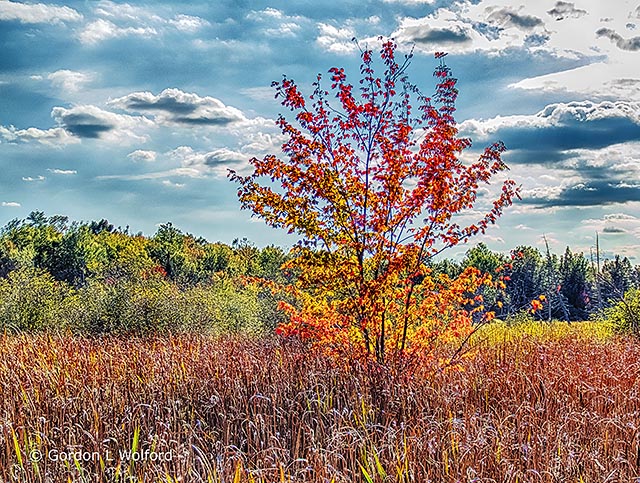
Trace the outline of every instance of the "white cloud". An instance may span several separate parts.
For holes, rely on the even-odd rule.
[[[90,23],[80,32],[78,37],[82,43],[92,45],[108,39],[132,36],[149,37],[155,36],[159,33],[154,27],[120,27],[108,20],[99,19]]]
[[[593,99],[613,99],[617,98],[640,101],[640,72],[637,67],[638,53],[620,52],[615,59],[607,59],[606,61],[596,62],[576,68],[525,79],[508,86],[513,89],[520,89],[533,92],[570,93],[581,95]]]
[[[209,25],[209,22],[199,17],[187,15],[180,14],[167,22],[172,25],[178,30],[182,32],[194,33],[203,28]]]
[[[103,0],[99,2],[94,12],[99,18],[85,26],[78,36],[81,42],[85,44],[95,44],[109,39],[133,36],[146,37],[155,37],[172,30],[184,33],[192,34],[209,25],[208,21],[199,17],[183,14],[179,14],[172,17],[163,17],[151,9],[134,5]]]
[[[305,17],[296,15],[291,17],[280,10],[270,7],[260,11],[251,11],[247,16],[248,19],[265,26],[261,31],[266,35],[270,37],[275,37],[282,38],[287,37],[292,38],[297,36],[302,31],[303,26],[311,24],[310,20]]]
[[[605,101],[598,103],[586,101],[582,102],[558,103],[549,105],[534,115],[521,115],[499,116],[486,120],[466,120],[459,125],[459,131],[484,138],[491,136],[502,129],[515,128],[520,128],[529,130],[534,129],[554,127],[575,123],[584,123],[607,119],[620,118],[625,118],[636,124],[640,125],[640,103],[620,101],[615,102]]]
[[[325,23],[321,22],[317,24],[318,34],[317,32],[316,42],[319,46],[327,51],[339,54],[351,54],[357,50],[357,46],[353,39],[357,38],[361,45],[367,45],[368,43],[377,44],[377,37],[380,35],[385,35],[389,33],[380,29],[380,18],[376,16],[371,16],[363,19],[353,18],[348,18],[342,24],[337,26],[329,23]],[[367,32],[363,35],[359,35],[359,32]]]
[[[155,151],[143,150],[137,150],[127,155],[128,158],[135,162],[153,162],[157,159],[157,154]]]
[[[573,2],[558,0],[514,3],[510,0],[461,0],[421,18],[406,17],[398,19],[398,27],[392,36],[400,42],[415,44],[417,49],[431,53],[442,50],[459,54],[482,53],[489,55],[503,55],[514,49],[521,49],[530,52],[542,52],[557,58],[579,60],[583,65],[572,69],[530,78],[513,83],[510,87],[534,92],[571,93],[598,100],[611,99],[640,100],[640,71],[637,67],[640,42],[635,21],[638,17],[637,2],[633,0],[619,0],[605,7],[599,0],[577,0]]]
[[[3,201],[1,205],[4,207],[21,207],[21,204],[17,202],[11,202]]]
[[[574,59],[583,58],[601,59],[605,56],[615,58],[621,50],[608,37],[595,34],[600,29],[605,27],[615,32],[623,32],[634,6],[630,0],[619,0],[615,6],[608,6],[604,11],[600,0],[578,0],[571,2],[543,0],[518,4],[508,0],[482,0],[473,2],[464,0],[420,18],[406,17],[400,20],[399,27],[392,36],[401,41],[415,42],[418,48],[428,51],[445,50],[456,53],[467,53],[479,51],[495,54],[514,48],[522,48],[532,51],[545,51],[559,57]],[[609,21],[602,21],[608,15]]]
[[[34,142],[53,147],[61,147],[70,144],[75,144],[81,141],[72,135],[64,129],[59,127],[43,130],[33,127],[25,129],[18,129],[13,126],[0,126],[0,137],[6,141],[11,143],[24,142]]]
[[[69,92],[75,92],[83,88],[87,84],[91,82],[94,78],[93,74],[86,73],[63,69],[65,70],[59,70],[52,73],[48,74],[47,79],[49,79],[54,86]]]
[[[389,3],[391,4],[396,3],[406,5],[412,5],[410,6],[417,5],[431,4],[435,3],[435,0],[383,0],[383,3]]]
[[[46,178],[43,176],[40,175],[36,177],[26,176],[28,177],[22,177],[22,180],[26,182],[35,182],[44,181]]]
[[[228,168],[240,170],[244,167],[248,167],[248,159],[245,154],[225,148],[222,148],[207,152],[194,151],[190,146],[181,146],[168,153],[169,157],[179,162],[186,173],[193,173],[194,177],[211,174],[221,177],[227,176]]]
[[[165,186],[171,187],[172,188],[181,189],[185,187],[187,185],[184,183],[176,183],[169,180],[163,180],[162,183]]]
[[[0,20],[9,21],[17,21],[27,24],[48,23],[77,22],[82,20],[83,16],[75,10],[66,6],[61,7],[42,3],[29,4],[4,0],[0,2]]]
[[[68,132],[79,138],[94,139],[103,139],[111,141],[129,141],[144,142],[148,139],[148,135],[142,131],[155,126],[152,121],[142,116],[133,116],[118,114],[103,110],[96,106],[90,105],[80,105],[68,109],[61,107],[54,107],[51,114],[58,124]]]
[[[187,93],[175,88],[164,89],[158,96],[150,92],[137,92],[109,101],[108,105],[127,111],[147,114],[155,116],[156,121],[160,123],[179,124],[193,126],[221,126],[241,121],[247,120],[241,111],[233,107],[225,105],[222,101],[208,96],[202,97],[194,93]]]
[[[581,228],[587,231],[610,235],[623,234],[627,233],[635,236],[640,235],[640,218],[625,212],[618,212],[616,213],[610,213],[606,214],[600,218],[589,219],[583,220]]]
[[[205,178],[211,176],[225,179],[230,168],[240,172],[246,171],[249,167],[248,158],[246,154],[226,148],[222,148],[209,151],[198,151],[189,146],[180,146],[163,154],[164,158],[178,164],[176,168],[166,170],[130,175],[109,175],[99,176],[98,179],[146,180],[153,180],[178,177],[189,178]],[[173,187],[182,187],[176,186],[172,183]]]
[[[95,10],[96,15],[113,19],[139,22],[142,21],[154,21],[159,22],[164,20],[151,9],[132,5],[128,3],[118,3],[107,0],[102,0],[97,3]]]
[[[66,176],[75,175],[77,174],[77,170],[67,170],[55,168],[51,169],[47,169],[50,173],[58,175]]]

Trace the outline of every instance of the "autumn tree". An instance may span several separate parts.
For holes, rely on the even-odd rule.
[[[231,171],[229,177],[239,185],[238,195],[242,205],[274,227],[285,229],[302,237],[287,268],[298,274],[296,285],[288,288],[298,295],[298,304],[282,304],[290,320],[278,328],[282,334],[295,334],[341,353],[371,357],[382,363],[390,355],[424,353],[446,334],[460,335],[470,328],[472,320],[483,318],[484,308],[477,289],[492,279],[470,266],[456,278],[432,275],[427,265],[433,256],[486,230],[518,193],[513,181],[504,181],[491,206],[474,224],[460,225],[456,217],[475,206],[479,186],[507,168],[500,156],[506,147],[498,141],[485,149],[475,163],[463,162],[462,153],[472,145],[470,140],[459,136],[453,114],[458,93],[455,80],[441,53],[435,54],[439,62],[435,70],[435,95],[427,98],[407,77],[413,54],[399,58],[395,42],[384,41],[377,60],[372,50],[360,48],[361,61],[359,82],[353,87],[342,68],[330,68],[330,87],[326,89],[322,75],[317,75],[312,94],[305,98],[295,81],[287,77],[273,84],[277,97],[292,114],[291,121],[281,114],[276,122],[286,138],[280,157],[273,154],[250,160],[255,171],[247,177]]]

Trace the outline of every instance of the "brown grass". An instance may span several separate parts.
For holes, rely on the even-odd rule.
[[[425,366],[411,375],[343,367],[326,358],[306,353],[301,347],[272,339],[258,340],[180,336],[161,338],[87,338],[41,335],[0,336],[0,481],[51,482],[71,481],[354,482],[631,482],[640,477],[640,344],[620,339],[592,340],[568,332],[561,337],[542,338],[520,337],[479,344],[461,366],[440,372]],[[128,451],[147,456],[144,461],[131,461],[119,452]],[[78,460],[54,461],[55,456],[76,451]],[[151,461],[162,454],[168,461]]]

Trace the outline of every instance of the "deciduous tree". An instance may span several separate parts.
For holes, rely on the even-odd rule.
[[[272,84],[283,105],[293,113],[292,121],[281,115],[276,121],[286,138],[281,157],[271,154],[262,159],[252,158],[253,173],[246,177],[232,171],[229,177],[239,185],[238,195],[242,205],[274,227],[284,228],[303,237],[288,268],[299,273],[297,286],[289,288],[299,296],[298,306],[283,304],[291,319],[279,327],[282,333],[302,336],[343,354],[373,356],[381,363],[391,354],[423,353],[444,337],[467,332],[473,319],[485,317],[481,297],[476,296],[479,286],[492,283],[490,277],[469,266],[456,279],[444,275],[432,276],[427,264],[434,255],[488,229],[518,193],[513,181],[503,181],[492,205],[474,224],[459,225],[456,216],[475,206],[479,186],[488,183],[494,175],[508,169],[500,157],[506,147],[498,141],[485,149],[475,163],[464,163],[461,153],[471,146],[471,140],[460,137],[453,117],[458,90],[442,53],[437,53],[435,96],[427,98],[408,78],[412,54],[399,58],[395,42],[385,40],[379,52],[382,74],[377,74],[378,62],[372,50],[361,49],[360,81],[354,87],[343,68],[330,69],[330,87],[325,89],[323,77],[318,74],[311,96],[305,97],[295,82],[287,77]]]

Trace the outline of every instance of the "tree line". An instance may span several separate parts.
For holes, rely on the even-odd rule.
[[[434,264],[434,269],[454,276],[465,268],[471,266],[504,281],[504,289],[485,295],[485,302],[499,317],[504,318],[530,308],[532,300],[539,299],[542,294],[544,302],[535,315],[538,319],[573,321],[585,320],[618,303],[630,290],[640,288],[640,266],[632,264],[628,258],[616,255],[612,258],[601,261],[598,253],[586,254],[573,252],[569,246],[561,255],[552,253],[547,245],[544,250],[529,246],[518,246],[506,254],[492,251],[482,242],[468,250],[461,262],[447,259]]]
[[[182,231],[170,223],[160,225],[153,236],[131,233],[128,227],[116,227],[107,221],[71,222],[65,215],[48,216],[37,210],[24,219],[13,219],[0,230],[0,326],[6,330],[68,329],[80,332],[178,331],[191,330],[218,332],[246,331],[256,333],[272,330],[287,317],[278,309],[279,297],[257,280],[264,280],[280,284],[290,283],[300,274],[282,267],[291,257],[290,253],[277,246],[257,247],[244,238],[230,244],[214,243]],[[544,303],[534,316],[540,319],[584,320],[623,300],[624,294],[640,286],[640,267],[632,265],[628,258],[617,256],[600,263],[582,253],[573,253],[569,247],[561,256],[529,246],[516,247],[507,254],[496,252],[481,243],[469,249],[462,260],[444,259],[430,262],[429,267],[435,277],[442,273],[454,279],[470,266],[502,282],[501,288],[488,284],[481,289],[485,306],[502,319],[531,310],[531,301],[543,295]]]

